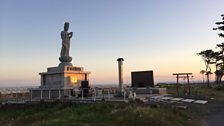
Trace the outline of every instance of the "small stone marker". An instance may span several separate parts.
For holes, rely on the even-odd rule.
[[[186,102],[190,103],[196,100],[193,99],[185,99],[181,101]]]
[[[209,101],[203,100],[197,100],[195,101],[194,102],[194,103],[201,104],[205,104]]]
[[[176,101],[180,101],[184,99],[182,98],[174,98],[169,100]]]
[[[164,97],[162,96],[154,96],[149,98],[153,99],[160,99]]]
[[[165,100],[169,100],[174,98],[172,97],[163,97],[160,99]]]

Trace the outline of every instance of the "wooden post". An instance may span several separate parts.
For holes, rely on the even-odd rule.
[[[179,94],[179,75],[177,75],[177,79],[176,92],[178,96]]]
[[[191,93],[189,80],[189,75],[187,73],[187,77],[188,87],[188,93],[190,94]]]

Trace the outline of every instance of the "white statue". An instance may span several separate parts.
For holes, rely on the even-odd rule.
[[[68,33],[70,32],[68,32],[69,27],[69,23],[67,22],[65,22],[64,25],[64,29],[61,33],[62,43],[61,54],[60,52],[61,57],[69,57],[70,43],[70,39],[72,38],[73,34],[73,32]]]

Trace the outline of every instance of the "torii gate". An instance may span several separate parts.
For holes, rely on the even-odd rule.
[[[179,78],[187,78],[188,90],[189,95],[191,91],[190,89],[189,76],[190,75],[192,75],[192,73],[175,73],[172,75],[176,75],[177,80],[176,91],[179,96]]]

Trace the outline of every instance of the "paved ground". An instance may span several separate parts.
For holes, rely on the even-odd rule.
[[[207,98],[208,102],[209,103],[204,104],[188,103],[185,102],[181,103],[170,103],[166,104],[165,102],[161,102],[159,103],[165,105],[184,106],[188,106],[190,111],[191,111],[197,115],[195,116],[199,116],[198,120],[199,119],[202,119],[203,126],[224,126],[224,100],[208,100]],[[197,119],[196,120],[197,122]]]
[[[204,117],[203,124],[205,126],[224,126],[224,102],[222,101],[217,102],[219,101],[212,102],[212,101],[209,103],[199,111],[204,111],[206,112],[206,116]]]

